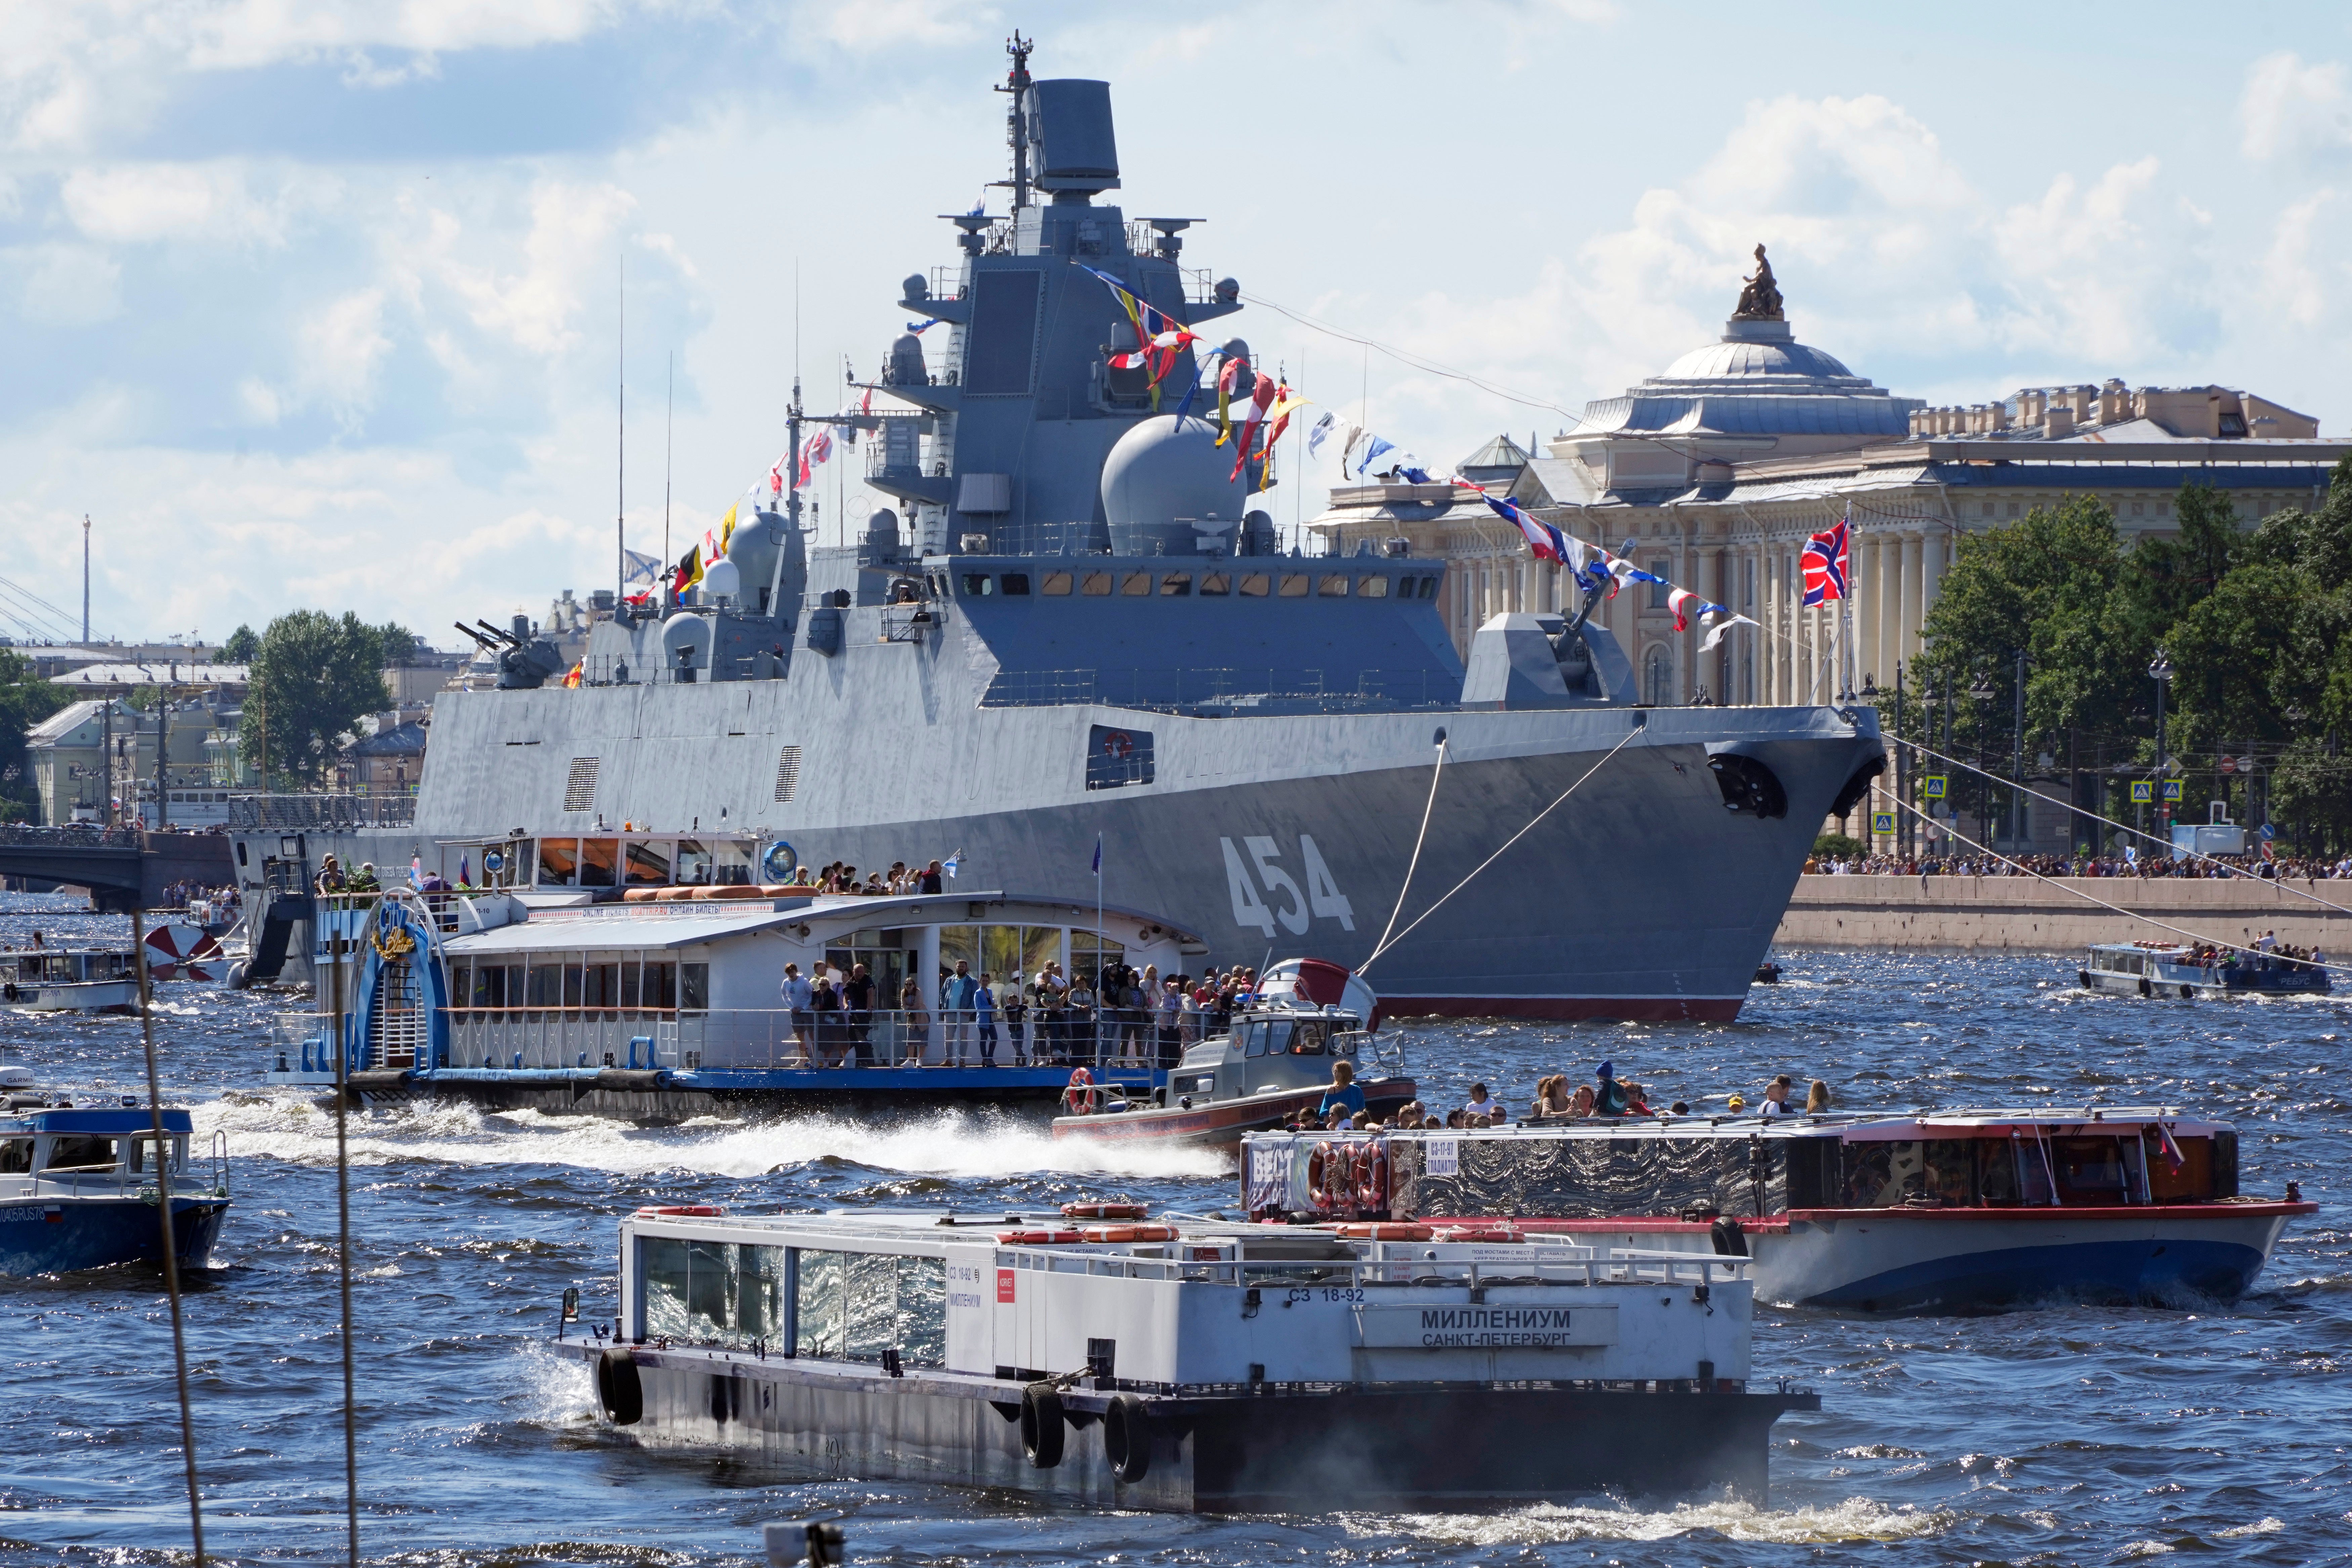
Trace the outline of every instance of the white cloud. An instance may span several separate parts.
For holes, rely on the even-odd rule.
[[[306,315],[298,330],[299,388],[349,422],[373,403],[378,368],[394,345],[383,329],[384,295],[372,287],[343,296]]]
[[[2346,67],[2335,61],[2306,65],[2295,53],[2284,51],[2263,58],[2250,68],[2240,106],[2242,152],[2255,161],[2306,158],[2339,153],[2352,146],[2352,94],[2347,94]]]
[[[908,46],[933,47],[954,45],[980,37],[1001,25],[996,8],[959,4],[957,0],[807,0],[795,13],[794,32],[803,31],[850,50],[859,52]]]
[[[121,267],[102,251],[83,245],[48,244],[0,252],[0,258],[21,274],[20,309],[26,321],[52,327],[87,327],[121,314]]]
[[[63,181],[58,196],[68,217],[88,237],[110,243],[141,243],[169,239],[200,238],[283,245],[289,209],[306,198],[289,185],[268,201],[257,200],[248,189],[245,171],[238,164],[222,163],[141,163],[75,170]]]

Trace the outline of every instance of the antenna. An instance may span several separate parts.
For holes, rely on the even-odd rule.
[[[619,257],[616,351],[616,578],[614,605],[616,620],[626,596],[625,509],[625,250]]]
[[[84,550],[81,639],[84,646],[88,646],[90,638],[89,619],[90,551],[90,519],[86,513],[82,525]]]
[[[1028,187],[1027,133],[1024,109],[1026,93],[1033,82],[1026,64],[1035,41],[1024,39],[1016,30],[1005,49],[1013,62],[1005,85],[995,89],[1011,96],[1012,101],[1009,116],[1009,139],[1013,153],[1013,211],[1015,216],[1027,205]]]
[[[667,608],[670,552],[671,477],[674,448],[674,349],[666,358],[667,393],[665,463],[665,497],[662,559],[657,568],[664,596],[664,608]]]

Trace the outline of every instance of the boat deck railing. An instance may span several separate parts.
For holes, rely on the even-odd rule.
[[[321,794],[235,795],[227,802],[231,831],[300,831],[347,832],[368,828],[410,826],[415,821],[416,796],[414,793],[385,795]]]
[[[998,671],[982,699],[982,707],[1062,706],[1088,703],[1158,710],[1302,704],[1318,710],[1341,711],[1369,709],[1446,708],[1458,704],[1462,678],[1438,668],[1327,670],[1323,668],[1199,668],[1131,667]]]
[[[1502,1288],[1511,1286],[1586,1286],[1624,1284],[1694,1287],[1747,1279],[1754,1265],[1750,1258],[1643,1249],[1506,1244],[1474,1247],[1483,1257],[1444,1256],[1446,1252],[1473,1250],[1472,1244],[1433,1245],[1405,1243],[1414,1256],[1320,1259],[1279,1259],[1161,1258],[1044,1246],[999,1247],[1019,1268],[1136,1279],[1215,1283],[1247,1288],[1360,1289],[1374,1286]],[[1505,1250],[1525,1252],[1524,1258],[1497,1258]],[[1171,1246],[1180,1255],[1189,1249],[1181,1241]]]

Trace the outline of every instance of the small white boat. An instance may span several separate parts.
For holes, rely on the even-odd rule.
[[[620,1224],[619,1315],[610,1330],[559,1331],[562,1347],[593,1364],[604,1417],[651,1446],[715,1447],[815,1474],[1015,1489],[1114,1507],[1218,1510],[1513,1503],[1594,1494],[1685,1495],[1726,1489],[1759,1503],[1766,1494],[1769,1428],[1784,1411],[1818,1409],[1818,1396],[1752,1379],[1749,1260],[1596,1248],[1557,1237],[1507,1246],[1433,1241],[1419,1227],[1292,1228],[1054,1215],[869,1212],[735,1217],[697,1207],[642,1209]]]
[[[0,951],[0,1007],[28,1012],[93,1011],[117,1013],[134,1011],[138,1003],[137,956],[127,949],[46,947]]]
[[[0,1087],[16,1089],[0,1101],[0,1276],[17,1277],[162,1259],[163,1228],[158,1219],[159,1177],[153,1113],[134,1100],[52,1103],[22,1090],[30,1076],[21,1068],[0,1069]],[[226,1141],[216,1134],[207,1160],[191,1160],[192,1119],[184,1108],[162,1111],[164,1144],[162,1173],[171,1188],[173,1239],[180,1268],[205,1268],[229,1206]]]
[[[2273,953],[2231,952],[2202,958],[2199,951],[2179,943],[2144,941],[2126,943],[2095,944],[2089,947],[2077,978],[2084,989],[2148,997],[2212,997],[2253,994],[2328,994],[2332,989],[2328,970],[2319,964]]]

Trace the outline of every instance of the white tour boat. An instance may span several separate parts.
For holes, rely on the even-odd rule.
[[[645,1208],[621,1222],[618,1320],[562,1333],[563,1346],[593,1364],[604,1415],[650,1445],[720,1447],[807,1473],[1017,1489],[1111,1506],[1224,1510],[1498,1503],[1597,1495],[1736,1494],[1763,1500],[1770,1426],[1784,1411],[1818,1409],[1817,1395],[1751,1383],[1748,1260],[1595,1248],[1558,1237],[1504,1245],[1434,1240],[1420,1226],[1282,1227],[1197,1221],[1152,1223],[1118,1205],[1073,1205],[1064,1214],[842,1213],[733,1217],[713,1208]]]

